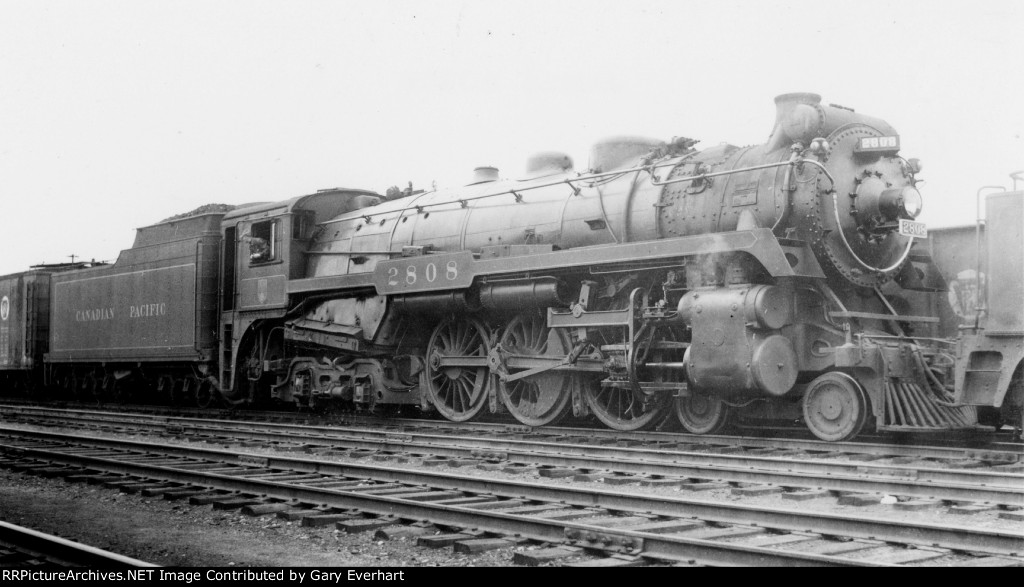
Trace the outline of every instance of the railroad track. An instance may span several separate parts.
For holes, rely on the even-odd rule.
[[[252,514],[301,518],[306,525],[332,523],[345,532],[390,529],[393,535],[418,535],[421,541],[454,544],[468,552],[506,547],[524,539],[559,544],[549,556],[566,556],[580,548],[612,564],[675,563],[725,565],[957,565],[1018,565],[1024,546],[1024,533],[808,511],[801,508],[762,507],[610,489],[587,488],[365,464],[201,448],[0,428],[0,466],[73,481],[102,482],[114,487],[227,508],[249,508]],[[449,531],[429,535],[429,525]]]
[[[125,403],[104,404],[78,401],[46,402],[8,397],[4,397],[0,406],[0,414],[52,410],[73,410],[85,413],[99,413],[208,420],[238,420],[329,427],[336,426],[397,427],[430,430],[489,433],[501,433],[511,431],[559,436],[581,436],[644,444],[679,442],[716,446],[741,446],[749,448],[775,447],[779,442],[786,442],[788,447],[818,452],[852,453],[897,456],[933,456],[937,458],[955,458],[991,451],[1024,454],[1024,442],[1014,438],[1013,432],[1006,428],[997,432],[985,427],[954,433],[862,433],[857,440],[846,442],[826,442],[810,438],[808,433],[799,427],[769,428],[752,428],[742,435],[694,435],[670,429],[628,432],[590,426],[588,421],[582,420],[567,425],[530,428],[511,420],[492,418],[459,423],[427,417],[400,417],[348,412],[317,412],[286,410],[273,411],[224,409]]]
[[[563,440],[583,439],[590,444],[626,444],[630,446],[655,448],[674,445],[704,448],[710,451],[761,451],[767,449],[802,451],[831,458],[863,455],[864,461],[879,458],[914,458],[944,460],[978,460],[995,464],[1012,464],[1024,459],[1024,444],[1007,441],[1007,435],[982,434],[967,443],[951,443],[946,438],[932,438],[937,444],[926,445],[905,443],[903,438],[896,443],[858,441],[852,442],[826,442],[801,438],[716,435],[699,436],[669,432],[622,432],[604,428],[564,427],[530,428],[515,424],[482,422],[458,423],[420,419],[388,418],[348,414],[336,418],[296,412],[220,411],[169,408],[160,406],[123,406],[117,411],[96,409],[92,406],[67,406],[58,408],[21,404],[0,404],[0,417],[76,417],[84,421],[100,421],[104,418],[137,418],[141,421],[170,421],[186,423],[213,421],[217,423],[234,422],[253,422],[260,426],[270,424],[282,427],[288,424],[332,430],[340,428],[379,429],[467,436],[476,435],[516,435]]]
[[[79,543],[60,537],[0,521],[0,566],[15,573],[9,578],[20,579],[19,570],[37,569],[41,567],[87,567],[102,568],[139,569],[157,566],[152,564]]]
[[[7,417],[38,424],[73,425],[126,433],[169,434],[183,439],[325,453],[344,451],[349,458],[372,456],[437,465],[499,461],[506,472],[530,473],[544,477],[569,477],[612,484],[646,483],[692,491],[719,489],[725,484],[751,484],[736,491],[753,495],[781,492],[786,488],[840,494],[840,501],[870,503],[888,495],[903,499],[898,507],[939,507],[935,500],[950,500],[951,511],[967,513],[999,506],[1024,507],[1024,470],[1016,452],[917,446],[917,456],[908,456],[907,447],[857,444],[827,451],[821,450],[823,443],[781,440],[772,446],[656,441],[640,442],[611,438],[618,445],[610,445],[605,439],[571,433],[487,431],[425,428],[314,427],[279,423],[221,421],[32,409],[6,413]]]

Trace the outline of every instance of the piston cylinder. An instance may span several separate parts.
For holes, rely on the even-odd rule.
[[[798,370],[796,353],[790,340],[778,330],[792,321],[792,299],[785,288],[763,285],[746,285],[688,292],[680,301],[678,307],[679,316],[692,330],[691,345],[684,358],[689,383],[693,388],[719,395],[753,393],[782,396],[795,385]]]
[[[740,287],[722,288],[704,291],[692,291],[681,298],[677,306],[679,317],[692,328],[694,320],[707,310],[727,312],[729,319],[741,318],[752,327],[763,329],[778,329],[792,321],[792,296],[785,288],[765,285],[744,285]]]

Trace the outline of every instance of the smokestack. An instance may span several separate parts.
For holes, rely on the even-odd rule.
[[[776,109],[776,118],[775,125],[767,144],[767,150],[772,151],[776,149],[789,147],[793,142],[802,142],[806,147],[810,140],[819,135],[824,120],[818,108],[821,101],[821,96],[813,93],[789,93],[775,97]]]

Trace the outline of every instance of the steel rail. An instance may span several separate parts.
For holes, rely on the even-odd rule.
[[[910,470],[901,467],[852,465],[839,472],[829,472],[833,464],[740,457],[746,463],[716,464],[714,456],[702,464],[687,464],[678,462],[679,458],[687,459],[691,454],[661,453],[664,462],[649,458],[642,460],[625,460],[622,455],[608,454],[600,457],[566,454],[570,450],[591,448],[561,444],[546,445],[543,450],[524,450],[519,452],[507,447],[498,448],[486,442],[472,447],[460,448],[451,446],[452,439],[442,439],[438,444],[415,444],[396,438],[382,442],[339,438],[312,438],[306,439],[312,443],[336,443],[360,448],[427,452],[442,456],[470,457],[480,449],[505,452],[509,461],[546,466],[609,470],[625,473],[675,477],[706,478],[729,482],[751,483],[869,493],[887,493],[895,495],[1002,504],[1024,507],[1024,475],[1003,476],[997,477],[981,473],[977,483],[955,483],[943,480],[943,470],[931,469],[913,479],[900,478],[910,476]],[[991,486],[985,482],[994,480],[1004,483],[1018,482],[1014,485]],[[268,433],[246,433],[251,438],[270,438]],[[773,464],[788,471],[771,469]],[[732,455],[715,455],[724,459]],[[290,438],[283,435],[279,439],[286,440]],[[792,469],[806,469],[797,472]]]
[[[19,550],[27,550],[42,557],[80,566],[106,568],[148,568],[160,566],[118,554],[31,529],[0,521],[0,542],[10,545]]]
[[[404,419],[392,418],[384,421],[395,427],[425,427],[447,429],[494,431],[496,433],[519,433],[543,436],[567,435],[654,443],[659,442],[672,443],[743,446],[753,448],[786,448],[816,452],[839,452],[893,456],[912,456],[922,458],[970,458],[978,454],[995,453],[1008,453],[1019,459],[1024,459],[1024,445],[1018,445],[1008,450],[1004,448],[992,450],[981,447],[960,447],[902,444],[883,444],[875,442],[854,441],[834,442],[811,439],[725,435],[695,435],[681,432],[651,431],[638,431],[630,432],[601,428],[562,426],[547,426],[540,428],[533,428],[515,423],[497,423],[483,422],[457,423],[419,419]],[[350,425],[363,421],[364,416],[346,416],[342,423]],[[786,429],[787,432],[801,432],[796,429]],[[375,425],[379,425],[380,419],[372,420]]]
[[[154,477],[190,485],[199,485],[232,492],[260,495],[308,503],[318,503],[335,508],[356,509],[367,513],[404,519],[426,520],[554,543],[565,542],[567,530],[617,537],[620,542],[635,545],[636,553],[655,558],[715,565],[764,566],[887,566],[867,561],[739,545],[595,526],[569,521],[559,521],[521,515],[403,499],[384,495],[369,495],[356,492],[233,476],[221,473],[199,472],[165,466],[119,461],[91,456],[69,455],[38,449],[23,449],[20,454],[67,464],[80,465],[126,475]],[[11,451],[12,447],[0,445],[0,451]]]
[[[799,459],[795,460],[777,456],[754,456],[700,453],[683,450],[629,447],[612,447],[570,443],[562,439],[550,442],[520,439],[389,431],[373,429],[331,429],[324,431],[284,423],[281,432],[253,429],[263,424],[244,423],[206,424],[182,424],[182,430],[216,435],[226,430],[273,442],[310,443],[328,443],[370,449],[398,449],[408,452],[421,450],[444,456],[468,457],[481,450],[506,453],[510,460],[533,461],[546,459],[536,464],[621,470],[630,466],[629,472],[660,474],[693,475],[695,470],[730,471],[736,468],[774,470],[783,469],[787,472],[816,475],[879,475],[889,477],[907,477],[930,484],[964,485],[1005,489],[1007,495],[1024,495],[1024,473],[951,469]],[[650,470],[650,465],[663,465],[667,470]],[[304,436],[295,436],[293,432],[303,432]],[[941,499],[962,499],[954,496]]]
[[[1024,459],[1024,447],[1004,443],[994,448],[928,446],[858,442],[828,442],[820,440],[726,435],[696,435],[668,432],[625,432],[608,429],[581,428],[560,426],[532,428],[514,423],[491,423],[487,422],[457,423],[416,419],[395,418],[383,420],[361,416],[345,415],[339,419],[337,425],[303,424],[246,420],[266,427],[304,426],[329,432],[339,430],[343,426],[376,426],[380,429],[430,428],[467,433],[523,434],[537,437],[582,436],[594,438],[635,441],[653,444],[662,443],[677,444],[741,446],[747,448],[775,448],[827,453],[839,453],[943,459],[956,459],[986,457],[1011,462]],[[184,423],[189,421],[237,424],[239,420],[199,416],[152,415],[132,413],[84,410],[69,411],[52,408],[0,405],[0,415],[9,414],[39,415],[56,414],[66,418],[87,419],[101,415]],[[293,413],[242,412],[246,415],[279,418],[298,415]]]
[[[229,430],[215,428],[206,422],[182,425],[182,433],[189,431],[216,437],[228,431],[235,436],[274,442],[308,443],[353,448],[423,452],[440,456],[472,457],[475,451],[484,450],[505,453],[507,460],[549,466],[619,471],[625,473],[680,477],[710,478],[724,481],[871,493],[882,492],[900,495],[1004,504],[1024,507],[1024,474],[971,471],[789,459],[777,457],[729,455],[623,447],[608,447],[557,442],[547,442],[389,432],[376,430],[318,430],[327,434],[311,435],[315,429],[292,425],[273,425],[290,433],[242,429],[266,424],[219,422]],[[307,435],[300,438],[293,436],[296,431]]]
[[[348,463],[340,463],[261,454],[257,455],[201,448],[163,445],[28,431],[0,429],[4,433],[51,442],[96,446],[116,450],[132,450],[146,453],[205,459],[240,465],[251,465],[257,461],[261,467],[331,475],[358,476],[379,480],[515,498],[563,503],[569,506],[598,507],[610,510],[676,517],[696,517],[714,522],[758,526],[794,532],[815,532],[823,534],[1014,556],[1024,552],[1024,533],[985,530],[960,526],[908,522],[862,516],[854,516],[770,507],[756,507],[710,501],[657,496],[590,488],[582,489],[519,481],[499,480],[462,475]],[[64,454],[52,447],[47,449],[0,444],[0,451],[9,455],[38,458],[70,465],[98,467],[128,475],[155,475],[176,482],[204,484],[196,472],[168,467],[122,462],[80,454]],[[272,484],[284,493],[274,493],[288,499],[314,499],[301,492],[311,490],[286,484]],[[262,493],[232,477],[229,490]],[[379,505],[365,511],[381,512]],[[386,506],[382,513],[393,513]],[[338,490],[339,495],[350,495]]]

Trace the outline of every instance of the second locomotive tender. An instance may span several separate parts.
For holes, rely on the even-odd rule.
[[[163,385],[181,391],[194,387],[205,404],[216,392],[234,404],[270,399],[309,407],[337,401],[366,408],[411,404],[457,421],[503,410],[530,427],[590,414],[617,430],[638,430],[658,424],[671,412],[690,433],[714,433],[735,417],[750,421],[800,420],[825,441],[852,438],[869,422],[879,429],[971,428],[977,421],[975,408],[954,403],[954,349],[938,337],[938,317],[908,315],[915,293],[940,291],[927,259],[913,249],[923,199],[915,186],[919,163],[899,156],[899,136],[887,123],[802,93],[778,96],[775,126],[766,144],[741,148],[725,145],[697,151],[693,140],[614,139],[595,146],[587,173],[577,174],[567,156],[551,152],[530,159],[527,179],[498,180],[495,169],[482,168],[476,182],[456,190],[400,193],[394,199],[359,190],[331,189],[284,202],[240,207],[230,212],[155,225],[152,246],[179,249],[181,260],[137,271],[172,274],[210,264],[209,229],[220,226],[219,287],[214,288],[206,268],[193,279],[173,279],[164,290],[203,300],[170,333],[196,344],[184,363],[164,362],[185,375]],[[134,324],[168,318],[157,289]],[[117,371],[117,356],[105,356],[104,371],[153,378],[127,362]],[[1009,381],[996,393],[977,405],[1001,406]],[[76,338],[106,322],[77,320]],[[89,276],[71,271],[60,279],[84,283]],[[1005,356],[1010,372],[1021,356]]]

